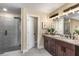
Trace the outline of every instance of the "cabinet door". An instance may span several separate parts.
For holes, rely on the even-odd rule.
[[[44,37],[44,47],[47,51],[48,49],[48,41],[46,37]]]
[[[74,50],[67,48],[66,47],[66,51],[65,55],[68,56],[75,56],[75,50]]]
[[[52,39],[48,37],[44,37],[44,48],[49,52],[51,52],[50,47],[52,46],[50,44]]]
[[[71,50],[67,48],[66,49],[66,53],[65,54],[66,56],[70,56],[71,54]]]
[[[56,55],[59,56],[63,56],[64,55],[64,51],[63,53],[61,45],[56,44]]]
[[[49,52],[53,55],[55,55],[55,41],[56,40],[52,39],[50,41],[50,51],[52,52]]]
[[[50,53],[50,38],[48,38],[48,50]]]

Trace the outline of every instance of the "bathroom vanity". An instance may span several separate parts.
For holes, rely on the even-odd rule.
[[[79,56],[79,40],[75,40],[62,37],[61,37],[57,35],[53,35],[45,34],[43,35],[44,39],[44,47],[51,55],[58,56]]]

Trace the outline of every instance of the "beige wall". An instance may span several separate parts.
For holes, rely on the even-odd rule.
[[[26,22],[27,24],[26,20],[27,18],[26,14],[27,16],[25,8],[22,8],[21,11],[21,51],[23,52],[27,51],[27,45],[26,47],[27,43],[27,36],[26,31],[27,33],[26,24],[27,26]]]
[[[28,43],[27,34],[28,36],[27,31],[27,17],[30,16],[38,17],[38,48],[43,48],[44,42],[43,41],[42,34],[44,31],[44,29],[42,29],[42,22],[44,22],[45,23],[46,21],[46,26],[50,27],[48,26],[50,25],[51,27],[51,24],[52,20],[48,19],[47,15],[46,14],[35,11],[29,8],[24,7],[24,8],[21,9],[21,20],[22,18],[21,25],[21,34],[22,32],[21,37],[21,47],[22,45],[21,50],[25,52],[26,51],[28,50]],[[49,22],[49,20],[50,20],[50,21]]]
[[[59,8],[54,11],[48,14],[50,15],[47,16],[51,17],[50,16],[56,13],[60,14],[58,15],[60,16],[64,16],[62,15],[67,14],[62,12],[64,11],[62,10],[64,10],[78,3],[67,3],[65,4]],[[54,20],[52,23],[53,26],[54,24],[55,26],[54,27],[56,26],[58,28],[58,25],[56,25],[55,24]],[[79,10],[79,8],[76,8],[73,10],[72,11],[77,10]],[[61,28],[62,27],[59,28],[60,30]],[[68,12],[66,12],[68,13],[71,11]],[[64,30],[63,28],[62,30]],[[53,19],[53,18],[52,17],[52,19]],[[55,18],[54,19],[55,21]],[[63,33],[63,32],[62,31],[62,33]]]
[[[54,27],[57,34],[59,34],[63,35],[64,33],[64,19],[62,18],[58,18],[60,19],[55,19],[53,22]]]
[[[53,23],[52,25],[53,21],[53,20],[47,17],[45,17],[42,21],[44,25],[43,24],[43,29],[42,33],[44,33],[48,30],[46,29],[49,28],[53,27]]]
[[[75,29],[78,29],[79,31],[79,20],[73,19],[71,19],[70,26],[70,31],[73,35]]]
[[[69,8],[69,7],[74,5],[78,3],[67,3],[65,4],[59,8],[54,11],[48,14],[50,15],[47,16],[50,16],[56,13],[59,13],[59,15],[63,15],[63,10],[67,9],[65,8]]]
[[[68,8],[70,6],[75,5],[73,4],[67,4],[58,9],[48,15],[47,15],[43,13],[41,13],[37,11],[30,9],[32,8],[26,8],[28,7],[21,8],[21,20],[22,18],[21,25],[21,34],[22,32],[21,37],[21,47],[22,45],[21,50],[23,51],[27,51],[28,47],[28,43],[27,34],[28,36],[27,31],[27,26],[26,28],[27,24],[27,17],[30,16],[34,16],[39,18],[38,21],[38,48],[43,48],[44,42],[43,41],[42,32],[43,34],[46,30],[47,29],[42,29],[42,22],[45,23],[46,27],[52,27],[53,25],[53,20],[49,18],[48,17],[53,14],[57,12],[61,15],[63,14],[63,9]]]

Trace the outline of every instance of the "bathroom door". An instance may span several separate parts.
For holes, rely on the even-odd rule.
[[[30,49],[34,47],[35,45],[34,32],[34,18],[30,16],[28,16],[27,23],[27,33],[28,45],[28,49]]]
[[[6,52],[7,51],[13,47],[20,45],[17,43],[19,43],[18,38],[18,20],[16,19],[4,17],[0,17],[0,45],[1,43],[0,48],[1,50],[0,51]]]

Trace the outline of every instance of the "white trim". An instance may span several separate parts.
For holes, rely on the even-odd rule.
[[[44,48],[44,46],[40,46],[38,49]]]
[[[40,18],[38,15],[28,14],[27,16],[37,17],[38,18],[38,22],[39,22]],[[37,48],[39,48],[39,31],[37,36]],[[38,23],[38,25],[40,24]],[[27,43],[29,42],[27,41]],[[27,18],[27,19],[29,19]],[[37,30],[38,31],[38,30]],[[28,40],[28,39],[27,39]],[[28,45],[28,44],[27,44]],[[31,48],[30,49],[31,49]]]
[[[23,54],[29,51],[28,50],[28,49],[21,51]]]

